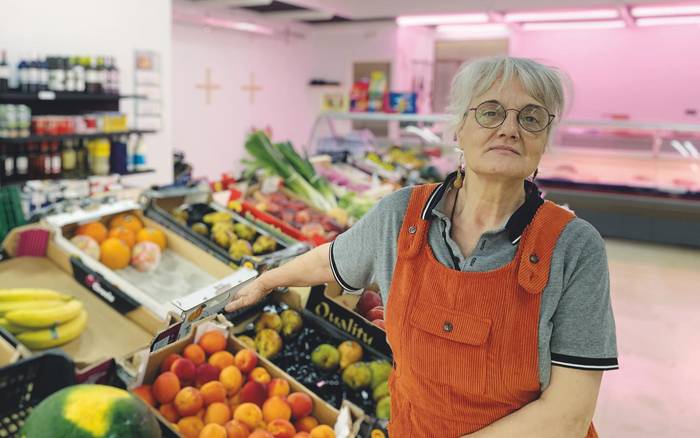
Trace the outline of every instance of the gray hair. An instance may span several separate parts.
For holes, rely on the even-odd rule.
[[[458,130],[471,103],[472,98],[487,92],[499,79],[501,87],[510,82],[512,77],[518,77],[527,93],[540,102],[555,116],[553,123],[547,130],[548,136],[552,128],[560,119],[565,107],[565,95],[563,82],[568,84],[568,78],[560,71],[553,67],[547,66],[530,59],[505,56],[497,56],[470,61],[463,64],[453,79],[449,99],[449,103],[446,111],[450,117],[446,129],[447,138],[451,138]]]

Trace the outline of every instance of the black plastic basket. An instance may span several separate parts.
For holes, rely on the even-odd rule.
[[[9,365],[0,369],[0,437],[5,438],[18,436],[19,431],[32,408],[53,393],[63,388],[74,384],[75,375],[73,361],[59,350],[49,350]],[[17,345],[16,340],[10,335],[0,329],[0,334],[12,344]]]

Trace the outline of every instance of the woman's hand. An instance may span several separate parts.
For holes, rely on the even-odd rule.
[[[226,312],[232,312],[241,308],[255,304],[264,298],[271,290],[263,284],[262,277],[258,277],[250,283],[239,290],[232,300],[225,307]]]

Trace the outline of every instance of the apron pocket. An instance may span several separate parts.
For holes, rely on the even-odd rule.
[[[492,320],[461,312],[457,312],[421,302],[413,310],[410,317],[406,339],[411,356],[410,367],[414,374],[437,383],[430,398],[449,400],[453,393],[484,394],[486,390],[488,342]]]

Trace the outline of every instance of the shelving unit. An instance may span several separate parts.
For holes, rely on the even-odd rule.
[[[48,141],[58,141],[72,139],[80,140],[81,139],[112,138],[127,135],[136,134],[140,135],[156,133],[158,131],[152,130],[129,130],[125,131],[120,131],[104,133],[71,134],[59,135],[35,135],[23,137],[0,137],[0,143],[7,144],[19,144],[34,143]]]

